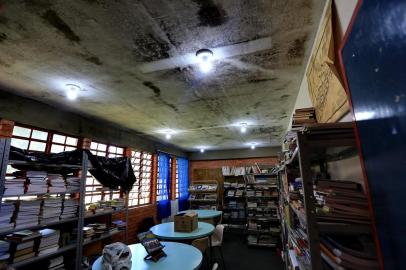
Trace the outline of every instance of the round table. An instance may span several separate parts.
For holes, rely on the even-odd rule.
[[[180,213],[185,213],[191,211],[196,212],[198,215],[198,219],[212,219],[218,217],[222,215],[222,211],[212,210],[196,210],[190,209],[192,210],[188,210],[179,212]]]
[[[198,222],[198,228],[190,233],[182,232],[174,232],[174,222],[167,222],[169,223],[164,223],[153,226],[150,230],[157,238],[165,240],[177,241],[186,240],[192,240],[202,238],[209,236],[214,232],[215,228],[213,225],[205,222]]]
[[[132,266],[131,270],[166,270],[170,269],[195,270],[199,268],[201,264],[202,260],[202,253],[196,248],[190,245],[174,242],[160,242],[165,246],[163,250],[167,255],[166,257],[162,257],[158,262],[154,262],[150,260],[143,260],[147,253],[145,249],[141,244],[134,244],[129,246],[131,250],[132,254]],[[102,270],[102,257],[99,257],[94,263],[91,270]]]

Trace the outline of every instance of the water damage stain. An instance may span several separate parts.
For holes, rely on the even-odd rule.
[[[143,85],[151,89],[155,95],[155,97],[160,97],[161,90],[155,85],[151,82],[150,81],[146,81],[142,83],[144,84]]]
[[[0,43],[4,42],[7,38],[7,35],[4,33],[0,33]]]
[[[290,45],[287,53],[287,57],[291,59],[294,58],[298,58],[303,57],[304,53],[304,43],[306,42],[307,36],[303,36],[305,37],[295,39],[293,43],[291,44]]]
[[[179,111],[177,107],[173,104],[166,101],[161,97],[161,92],[160,88],[156,86],[153,82],[148,81],[144,81],[146,82],[143,82],[143,85],[149,88],[153,91],[154,95],[154,98],[153,98],[157,103],[162,104],[170,108],[176,112],[178,112]]]
[[[76,35],[73,31],[59,16],[55,11],[50,9],[46,11],[44,15],[42,15],[42,18],[48,23],[54,27],[68,39],[68,40],[79,43],[80,41],[80,37]]]
[[[169,57],[169,52],[170,48],[168,43],[160,38],[151,34],[133,40],[135,46],[133,51],[135,55],[141,57],[143,61],[152,61],[167,58]]]
[[[199,22],[199,26],[204,26],[215,27],[221,25],[227,21],[227,15],[224,9],[220,5],[216,5],[213,1],[214,0],[194,0],[200,7],[200,8],[197,14],[199,18],[200,24]]]
[[[270,81],[274,81],[278,78],[250,78],[246,81],[249,83],[258,83]]]
[[[285,95],[287,94],[283,95],[279,98],[281,99],[285,99],[291,96],[289,95]]]
[[[102,61],[96,56],[87,56],[89,57],[85,58],[85,60],[96,65],[100,65],[99,66],[103,65]]]

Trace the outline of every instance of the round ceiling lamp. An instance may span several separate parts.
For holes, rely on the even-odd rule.
[[[211,50],[207,49],[201,49],[196,52],[196,56],[199,60],[199,62],[200,68],[202,72],[207,73],[213,68],[212,62],[213,58],[213,53]]]

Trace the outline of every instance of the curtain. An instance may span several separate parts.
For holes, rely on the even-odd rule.
[[[158,168],[157,191],[157,206],[158,218],[160,219],[169,217],[171,213],[170,198],[170,156],[167,154],[159,152],[158,155]]]
[[[177,158],[178,170],[178,187],[179,197],[178,199],[179,211],[183,211],[189,208],[188,198],[189,196],[188,188],[189,186],[189,163],[187,159],[183,158]]]

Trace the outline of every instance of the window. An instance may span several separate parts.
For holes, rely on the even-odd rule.
[[[134,206],[147,204],[151,203],[151,192],[152,170],[152,154],[145,152],[136,151],[132,151],[131,157],[131,161],[135,176],[136,176],[137,180],[129,194],[129,206]]]
[[[86,182],[86,190],[85,203],[87,204],[99,201],[100,200],[105,199],[107,195],[109,199],[110,192],[105,192],[102,185],[88,172]],[[92,154],[103,157],[122,157],[124,154],[124,148],[119,146],[109,145],[97,142],[91,142],[90,150]],[[120,198],[120,191],[118,190],[112,192],[112,198]]]
[[[176,163],[176,169],[175,184],[176,199],[180,198],[179,197],[179,165],[177,161]]]
[[[47,150],[47,143],[49,132],[38,130],[37,129],[18,126],[14,126],[11,142],[11,145],[25,150],[44,152]]]
[[[52,134],[50,153],[57,153],[67,151],[72,151],[77,149],[78,147],[78,138],[76,138],[59,134]]]
[[[159,153],[158,156],[158,162],[157,183],[157,201],[168,200],[169,200],[170,190],[170,169],[171,163],[170,161],[171,159],[169,155],[163,153]]]

